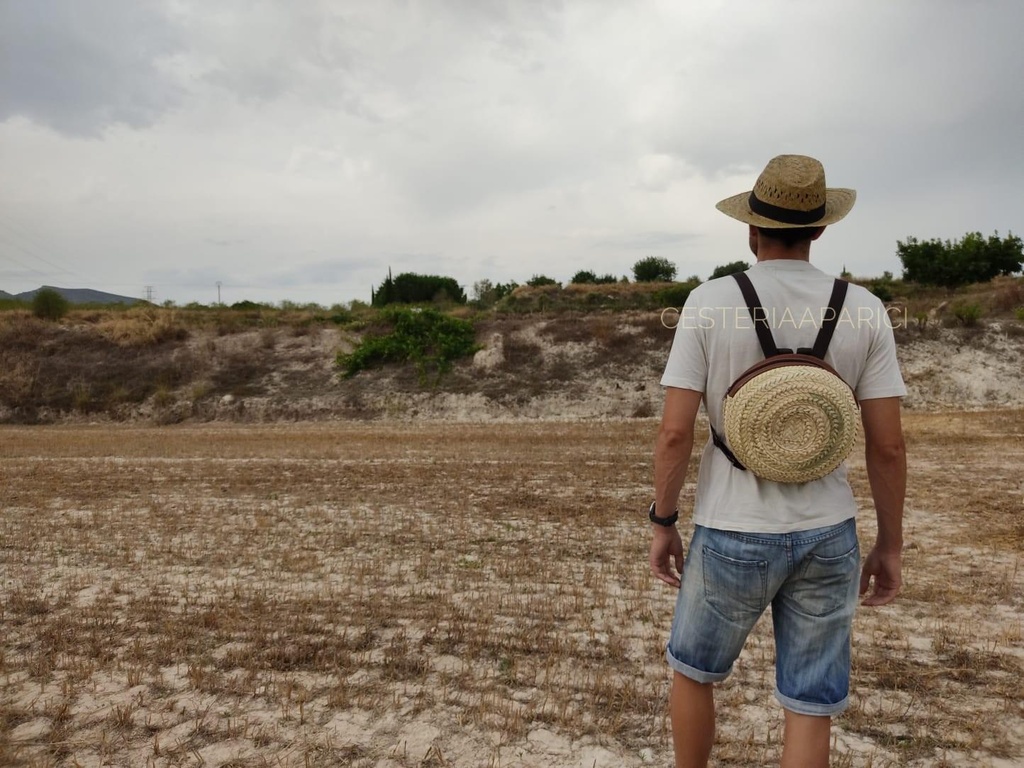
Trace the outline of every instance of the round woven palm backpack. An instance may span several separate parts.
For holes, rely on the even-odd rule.
[[[747,274],[733,274],[740,287],[748,306],[765,358],[747,370],[729,387],[723,402],[724,438],[712,428],[712,441],[737,468],[751,472],[761,479],[782,483],[805,483],[821,478],[835,470],[849,456],[856,439],[859,421],[858,406],[851,387],[823,360],[837,324],[848,286],[844,280],[835,280],[829,307],[813,347],[794,351],[776,346],[763,308]]]

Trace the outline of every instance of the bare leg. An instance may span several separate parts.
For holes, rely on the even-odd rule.
[[[703,768],[707,765],[714,740],[715,726],[714,692],[713,685],[698,683],[678,673],[674,673],[674,677],[670,699],[672,728],[676,768]]]
[[[828,768],[831,731],[831,717],[802,715],[785,710],[785,725],[784,746],[781,764],[782,768]]]

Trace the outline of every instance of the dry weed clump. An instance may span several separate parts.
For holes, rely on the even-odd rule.
[[[1024,305],[1024,278],[1001,277],[993,280],[991,284],[993,290],[991,302],[993,311],[1004,313],[1011,312]]]
[[[170,341],[183,341],[188,337],[189,332],[178,311],[151,307],[138,307],[121,312],[111,313],[96,322],[95,327],[100,334],[123,347],[142,347],[155,345]]]
[[[4,428],[0,449],[0,583],[0,765],[429,766],[632,766],[669,764],[664,646],[674,595],[648,576],[643,503],[650,494],[652,423],[375,424],[146,428]],[[1020,525],[1024,496],[1017,470],[1024,459],[1024,413],[907,415],[911,472],[904,595],[894,606],[857,615],[852,708],[837,721],[834,766],[1012,765],[1024,758],[1024,647]],[[718,689],[720,720],[716,761],[723,766],[765,765],[778,760],[782,717],[771,696],[773,656],[769,622],[762,621],[731,678]],[[864,506],[869,492],[862,460],[851,462],[851,478]],[[873,539],[870,515],[863,516],[862,536]]]
[[[0,313],[0,349],[7,351],[15,351],[33,350],[52,333],[53,325],[33,316],[29,310],[7,310]]]
[[[142,354],[136,347],[121,346],[90,329],[78,327],[64,328],[53,326],[29,350],[16,345],[0,350],[3,368],[0,372],[0,390],[4,395],[2,403],[7,420],[27,422],[52,420],[71,413],[115,413],[123,406],[140,403],[162,388],[176,388],[194,375],[195,359],[188,351],[181,351],[172,343]]]

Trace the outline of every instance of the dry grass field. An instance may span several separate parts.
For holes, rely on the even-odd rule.
[[[650,497],[654,419],[576,422],[255,425],[3,427],[0,436],[0,766],[450,766],[463,768],[665,766],[671,762],[665,703],[669,677],[662,653],[674,595],[647,574],[645,506]],[[893,606],[860,612],[855,625],[853,706],[837,721],[834,766],[1019,766],[1024,764],[1024,484],[1024,411],[906,415],[911,472],[907,517],[905,591]],[[721,726],[714,760],[721,766],[762,766],[777,759],[782,715],[773,698],[770,623],[763,621],[718,697]],[[874,539],[863,460],[853,459],[851,475],[862,504],[862,539]]]

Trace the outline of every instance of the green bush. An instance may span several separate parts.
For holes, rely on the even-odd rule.
[[[894,297],[893,289],[894,285],[892,279],[882,278],[875,278],[864,282],[862,285],[883,302],[892,302]]]
[[[1024,323],[1024,307],[1021,307],[1016,310],[1016,317],[1018,321]]]
[[[560,283],[551,278],[544,275],[533,275],[526,283],[527,286],[533,287],[537,287],[553,285],[560,286]]]
[[[997,232],[986,239],[978,232],[972,232],[955,242],[935,240],[919,241],[913,237],[897,242],[897,254],[903,266],[903,279],[924,284],[953,287],[980,282],[986,282],[999,275],[1012,275],[1020,272],[1024,263],[1024,241],[1011,233],[1001,239]]]
[[[56,290],[47,286],[38,290],[32,300],[32,312],[38,318],[53,321],[59,320],[67,314],[69,307],[69,301]]]
[[[450,302],[465,304],[467,300],[463,289],[453,278],[433,275],[421,275],[414,273],[403,273],[393,278],[390,273],[378,289],[371,291],[371,304],[377,308],[397,303],[409,304],[413,303]]]
[[[699,284],[699,280],[689,280],[691,281],[675,283],[658,291],[654,295],[655,301],[660,308],[672,307],[677,308],[683,307],[691,291]]]
[[[330,322],[336,325],[343,326],[353,322],[354,316],[351,311],[343,307],[335,307],[327,319]]]
[[[959,323],[965,327],[971,327],[976,326],[982,314],[982,310],[979,304],[973,303],[958,302],[952,306],[951,311]]]
[[[671,282],[675,279],[677,272],[676,266],[666,258],[650,256],[638,261],[633,266],[634,281],[639,282]]]
[[[883,283],[875,282],[868,286],[868,290],[883,302],[891,302],[893,299],[893,294],[890,286]]]
[[[714,279],[749,270],[750,266],[746,261],[738,260],[727,264],[716,267],[711,274],[709,279]]]
[[[574,274],[570,280],[570,284],[594,284],[597,280],[597,276],[593,271],[587,270],[580,270]]]
[[[494,304],[510,294],[519,286],[514,280],[507,283],[494,283],[488,279],[483,279],[473,284],[474,305],[485,309],[493,306]]]
[[[475,332],[471,322],[446,315],[433,309],[390,308],[381,312],[382,332],[367,334],[351,353],[338,355],[337,363],[346,379],[365,369],[390,363],[414,362],[422,375],[432,369],[439,373],[448,370],[454,361],[472,354],[476,351]]]
[[[618,282],[618,278],[610,274],[599,276],[591,270],[579,270],[570,280],[570,284],[613,284]]]

